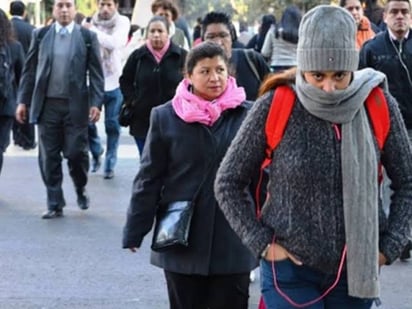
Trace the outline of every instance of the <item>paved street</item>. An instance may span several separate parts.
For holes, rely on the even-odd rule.
[[[146,238],[143,246],[138,253],[133,254],[121,248],[121,231],[124,223],[132,182],[138,168],[137,151],[130,137],[124,132],[121,139],[120,153],[115,178],[111,180],[103,180],[102,171],[90,175],[88,190],[91,197],[91,208],[86,211],[79,210],[76,204],[76,198],[71,180],[65,168],[64,191],[67,204],[64,210],[66,217],[52,220],[41,220],[40,215],[46,208],[45,188],[41,181],[37,163],[37,150],[24,151],[10,145],[5,157],[3,171],[0,180],[0,309],[58,309],[62,308],[113,309],[164,309],[168,308],[165,284],[161,270],[150,265],[149,260],[150,235]],[[412,309],[412,262],[403,263],[397,262],[392,266],[382,268],[382,309]],[[258,279],[251,286],[250,308],[257,308],[258,292]]]

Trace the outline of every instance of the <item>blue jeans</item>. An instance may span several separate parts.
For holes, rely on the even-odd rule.
[[[332,284],[335,281],[336,275],[330,275],[324,274],[306,266],[298,266],[288,259],[275,262],[275,266],[277,281],[280,290],[296,303],[301,304],[311,301],[321,296]],[[321,300],[314,304],[304,308],[311,309],[367,309],[371,308],[373,299],[364,299],[352,297],[348,295],[346,272],[343,271],[340,280],[333,290]],[[267,309],[291,309],[295,308],[281,295],[276,290],[273,279],[272,263],[262,259],[260,263],[261,279],[261,290]]]
[[[121,128],[118,121],[118,118],[123,98],[122,94],[119,88],[114,90],[105,92],[103,102],[105,117],[105,130],[107,138],[106,145],[106,150],[104,166],[104,172],[113,171],[117,161],[117,153]],[[89,146],[93,157],[96,158],[102,153],[102,149],[101,140],[98,134],[96,124],[92,123],[89,126]]]

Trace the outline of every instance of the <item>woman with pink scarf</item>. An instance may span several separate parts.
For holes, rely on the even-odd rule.
[[[149,126],[149,122],[151,109],[168,101],[174,96],[176,88],[179,83],[183,78],[183,68],[187,52],[182,48],[174,44],[169,38],[169,23],[163,16],[155,16],[148,22],[145,44],[131,53],[126,62],[121,76],[119,80],[125,103],[133,106],[133,117],[129,132],[134,138],[141,157]]]
[[[218,206],[213,191],[213,185],[217,169],[221,161],[250,107],[250,102],[245,101],[245,90],[237,86],[236,81],[228,72],[228,59],[222,47],[212,42],[205,42],[195,47],[189,52],[186,62],[186,76],[177,88],[174,98],[166,104],[153,108],[151,115],[149,130],[141,161],[140,169],[135,179],[123,237],[123,247],[135,252],[141,247],[144,236],[151,230],[158,209],[173,202],[180,201],[194,201],[194,210],[189,233],[189,243],[188,247],[172,248],[161,252],[151,251],[151,263],[164,269],[171,309],[200,308],[231,308],[244,309],[248,308],[249,288],[249,273],[258,263],[229,226]]]

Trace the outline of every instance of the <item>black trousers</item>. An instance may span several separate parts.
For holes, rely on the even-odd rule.
[[[6,150],[10,142],[10,133],[12,126],[14,118],[15,117],[1,115],[0,118],[0,173],[1,173],[3,162],[3,154]]]
[[[167,284],[169,300],[171,309],[247,309],[249,296],[249,272],[240,274],[202,276],[198,275],[187,275],[166,271],[164,270]]]
[[[38,125],[39,149],[39,165],[43,181],[47,189],[47,205],[50,210],[62,208],[65,204],[62,188],[63,173],[62,168],[62,154],[68,161],[68,169],[76,190],[85,187],[87,183],[87,175],[89,167],[88,144],[88,127],[87,123],[83,125],[76,125],[72,122],[69,111],[68,101],[59,99],[47,99],[44,105],[42,113]]]

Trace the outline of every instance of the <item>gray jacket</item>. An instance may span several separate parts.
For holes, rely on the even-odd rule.
[[[71,95],[69,99],[70,113],[73,123],[83,125],[88,123],[89,107],[93,106],[100,107],[102,103],[104,92],[104,78],[100,60],[100,53],[99,44],[95,33],[90,32],[91,41],[91,45],[88,49],[81,33],[79,25],[75,25],[72,34],[72,41],[70,49],[70,54],[67,60],[68,63],[67,80],[62,82],[68,82]],[[37,123],[38,119],[41,114],[45,100],[52,63],[53,50],[55,34],[55,25],[53,25],[39,42],[37,37],[40,29],[33,31],[33,36],[24,67],[18,98],[18,103],[22,103],[31,106],[30,113],[30,123]],[[87,77],[89,82],[87,85]]]

